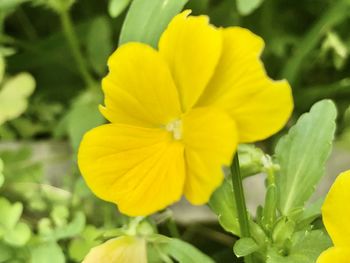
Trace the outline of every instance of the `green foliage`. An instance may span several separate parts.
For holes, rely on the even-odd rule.
[[[250,14],[262,4],[263,0],[236,0],[237,8],[238,12],[242,15],[248,15]]]
[[[51,262],[54,263],[64,263],[65,261],[65,257],[63,252],[61,248],[56,242],[52,241],[50,242],[40,243],[36,245],[31,247],[31,255],[30,257],[32,262],[43,263]]]
[[[170,20],[178,13],[179,13],[188,0],[179,0],[175,1],[161,0],[151,0],[147,1],[139,0],[134,0],[131,5],[128,13],[124,22],[120,36],[119,45],[132,41],[136,41],[146,43],[151,45],[156,48],[161,34],[167,26]]]
[[[251,254],[257,251],[259,248],[258,244],[257,244],[253,238],[240,238],[234,245],[233,250],[236,256],[239,257],[243,257]]]
[[[35,88],[35,80],[30,74],[26,73],[21,73],[15,76],[8,79],[3,80],[4,68],[4,62],[2,58],[0,60],[0,109],[0,125],[9,120],[16,118],[26,110],[28,104],[27,99],[33,92]]]
[[[112,18],[116,18],[117,17],[127,8],[131,1],[132,0],[109,0],[108,9],[109,14]]]
[[[28,225],[24,222],[20,222],[20,218],[22,214],[23,210],[23,205],[20,203],[11,204],[8,200],[4,198],[0,198],[0,209],[2,215],[0,219],[0,243],[2,239],[2,241],[9,245],[16,246],[21,246],[25,245],[28,241],[31,235],[31,231]]]
[[[314,263],[322,252],[331,246],[331,242],[329,238],[323,231],[319,230],[313,230],[315,231],[306,232],[302,231],[298,232],[293,236],[289,250],[284,252],[286,254],[282,256],[277,249],[273,248],[269,249],[267,256],[267,263],[296,263],[294,262],[303,263]]]
[[[0,189],[1,187],[4,183],[5,180],[3,172],[3,162],[0,158]]]
[[[98,110],[98,106],[101,101],[101,94],[97,93],[93,90],[81,94],[73,104],[71,109],[68,113],[66,117],[66,127],[73,149],[77,150],[81,140],[84,134],[89,130],[99,125],[104,124],[105,120]],[[83,118],[80,116],[86,116]]]
[[[276,148],[276,157],[281,167],[280,173],[277,179],[277,184],[279,191],[279,208],[282,214],[287,215],[291,213],[293,209],[304,206],[305,202],[310,198],[317,184],[324,174],[325,164],[331,150],[335,129],[336,109],[334,104],[330,101],[326,100],[318,103],[313,106],[310,112],[302,116],[294,127],[290,129],[289,133],[280,140]]]
[[[179,239],[175,238],[170,238],[160,235],[154,235],[150,237],[151,246],[150,244],[150,250],[155,249],[157,251],[153,251],[151,257],[149,261],[154,263],[157,262],[173,262],[172,259],[176,260],[176,262],[183,263],[195,263],[199,262],[208,263],[215,263],[212,259],[204,254],[199,250],[190,244]]]
[[[211,197],[209,204],[210,208],[215,212],[221,225],[226,231],[230,232],[235,235],[239,236],[240,234],[239,225],[236,206],[234,201],[235,199],[232,187],[232,182],[227,179],[225,179],[222,185],[215,191]]]
[[[87,54],[91,65],[95,72],[101,76],[105,74],[106,70],[107,60],[112,51],[113,44],[112,43],[112,33],[108,18],[102,16],[97,18],[93,20],[88,33],[86,42],[87,44]]]
[[[32,0],[34,4],[41,5],[51,9],[59,14],[63,12],[64,12],[68,11],[75,2],[75,0]]]
[[[69,245],[69,254],[72,259],[78,262],[82,261],[85,256],[86,256],[90,249],[100,244],[102,242],[97,238],[102,235],[103,231],[99,230],[95,226],[91,225],[87,225],[83,231],[82,232],[80,236],[72,240]]]

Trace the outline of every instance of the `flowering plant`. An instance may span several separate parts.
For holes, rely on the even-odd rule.
[[[348,0],[289,3],[280,3],[276,0],[111,0],[101,1],[49,0],[2,0],[0,7],[0,263],[62,263],[66,262],[151,263],[171,262],[190,263],[236,262],[255,263],[310,263],[347,262],[349,257],[348,202],[349,172],[341,173],[337,179],[330,177],[349,169],[349,73]]]

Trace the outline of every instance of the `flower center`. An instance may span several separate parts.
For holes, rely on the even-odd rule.
[[[166,125],[166,130],[172,133],[174,139],[177,140],[181,140],[182,138],[182,121],[179,119],[178,119],[171,122]]]

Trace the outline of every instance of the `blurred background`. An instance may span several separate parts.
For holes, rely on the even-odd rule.
[[[109,55],[117,48],[122,27],[131,0],[0,0],[0,222],[14,221],[8,227],[0,230],[0,262],[33,262],[80,262],[89,249],[99,243],[96,239],[103,230],[123,225],[129,219],[116,213],[115,206],[99,201],[86,187],[76,166],[76,152],[82,136],[86,131],[105,122],[96,108],[103,100],[100,84],[101,78],[107,74],[106,62]],[[242,26],[263,37],[266,45],[262,58],[268,73],[274,79],[287,78],[292,85],[295,103],[295,111],[288,125],[292,125],[301,114],[309,110],[312,104],[321,99],[329,98],[335,101],[339,111],[336,142],[327,172],[326,183],[319,187],[323,194],[339,171],[350,168],[350,0],[189,0],[185,7],[193,10],[193,14],[207,14],[214,26]],[[181,205],[175,208],[175,216],[179,223],[182,237],[200,248],[220,263],[232,258],[232,243],[234,238],[224,233],[208,209],[198,210]],[[286,131],[258,144],[268,153],[272,153],[277,138]],[[248,197],[253,206],[260,201],[264,190]],[[254,188],[257,182],[246,182]],[[169,231],[161,226],[160,231]]]

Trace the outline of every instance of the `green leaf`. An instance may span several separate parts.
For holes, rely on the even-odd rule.
[[[6,168],[3,173],[6,179],[6,182],[11,183],[11,186],[14,186],[14,182],[16,184],[22,182],[37,182],[41,180],[43,175],[43,168],[42,164],[31,161],[32,156],[32,152],[30,148],[26,147],[22,147],[22,148],[0,152],[0,157],[6,165]],[[16,193],[20,194],[22,196],[26,196],[27,192],[22,189]]]
[[[22,246],[26,244],[29,240],[31,236],[31,231],[30,227],[26,224],[22,222],[19,222],[15,227],[6,233],[4,237],[4,241],[9,244],[15,246]]]
[[[26,109],[28,104],[27,99],[33,92],[35,88],[35,80],[30,74],[26,73],[21,73],[11,78],[5,82],[0,90],[0,125],[4,123],[5,121],[10,120],[16,118],[22,114]]]
[[[146,1],[142,0],[134,0],[130,7],[121,31],[119,44],[121,45],[131,41],[142,42],[150,45],[156,48],[160,37],[160,36],[172,18],[181,11],[184,6],[189,0],[150,0]]]
[[[235,242],[233,249],[234,252],[237,257],[243,257],[251,254],[258,250],[259,248],[258,244],[251,238],[242,238]]]
[[[69,245],[69,253],[70,257],[78,262],[82,261],[92,247],[99,245],[102,241],[96,239],[102,234],[102,231],[91,225],[87,225],[81,234],[80,236],[72,240]]]
[[[5,61],[2,55],[1,54],[0,52],[0,83],[1,85],[5,72]]]
[[[93,68],[97,74],[101,75],[105,74],[107,67],[107,61],[108,57],[111,53],[113,48],[112,41],[112,32],[108,18],[103,16],[95,18],[93,21],[87,35],[87,52],[90,63]]]
[[[38,5],[42,5],[50,9],[51,9],[57,13],[60,14],[63,12],[64,12],[68,11],[75,2],[77,0],[32,0],[34,4]]]
[[[31,258],[31,262],[40,263],[49,263],[47,262],[54,263],[65,263],[65,258],[61,248],[60,247],[56,242],[45,242],[47,243],[42,243],[37,245],[30,248]]]
[[[236,0],[237,2],[237,6],[238,12],[242,15],[248,15],[252,13],[255,10],[262,4],[263,0]]]
[[[8,260],[12,258],[13,254],[13,251],[10,246],[7,245],[1,242],[0,243],[0,262],[8,262]]]
[[[59,226],[53,229],[54,230],[50,229],[50,221],[48,220],[44,221],[45,226],[43,227],[46,227],[45,232],[41,233],[42,237],[49,240],[58,240],[75,237],[76,236],[80,234],[83,230],[85,226],[86,219],[84,213],[80,212],[76,212],[71,222],[70,221],[67,225]]]
[[[0,189],[4,183],[5,179],[3,172],[3,166],[4,168],[3,163],[3,162],[0,158]]]
[[[169,238],[166,244],[162,246],[162,251],[166,253],[176,260],[180,263],[215,263],[212,259],[190,244],[181,240],[174,238]]]
[[[22,3],[30,1],[31,0],[1,0],[0,3],[0,11],[9,11],[7,10],[12,9],[14,8],[18,5]]]
[[[84,134],[89,130],[104,123],[105,120],[98,110],[98,105],[102,99],[100,94],[95,94],[92,92],[86,92],[79,96],[75,103],[73,104],[72,109],[68,112],[67,129],[68,133],[73,149],[77,150],[81,140]]]
[[[304,209],[302,213],[298,219],[297,229],[300,230],[307,228],[309,228],[311,223],[321,216],[321,208],[324,202],[325,197],[322,197],[315,202],[311,204]]]
[[[240,163],[241,174],[243,178],[253,175],[257,174],[263,171],[264,167],[263,160],[264,156],[264,152],[259,148],[255,147],[254,145],[248,144],[242,144],[238,146],[238,151]]]
[[[286,256],[280,254],[280,249],[274,247],[269,249],[267,255],[267,259],[266,263],[315,263],[317,259],[321,253],[332,245],[332,243],[328,236],[321,230],[316,230],[309,232],[301,231],[294,234],[292,241],[292,245],[289,251]]]
[[[114,18],[118,17],[128,6],[130,4],[131,0],[109,0],[108,8],[108,12],[111,17]]]
[[[237,209],[234,201],[235,199],[231,182],[227,177],[222,184],[213,194],[209,202],[210,207],[218,217],[219,222],[223,228],[227,231],[232,233],[238,236],[240,235],[240,231],[237,213]]]
[[[275,244],[279,245],[283,245],[287,239],[291,239],[295,229],[295,222],[286,217],[282,217],[276,224],[274,227],[272,234],[272,238]]]
[[[295,126],[291,128],[288,134],[281,138],[276,147],[276,158],[281,167],[279,175],[277,178],[277,184],[279,192],[279,209],[283,215],[287,215],[295,208],[304,206],[304,204],[310,197],[314,191],[316,186],[324,174],[325,164],[331,151],[332,143],[336,126],[335,121],[337,113],[336,108],[333,102],[329,100],[324,100],[315,104],[311,109],[310,113],[303,114],[298,121]]]
[[[21,216],[23,209],[23,205],[19,202],[12,204],[6,199],[4,198],[0,198],[0,209],[1,213],[0,222],[0,228],[2,228],[6,230],[11,230],[15,227],[19,220]]]

